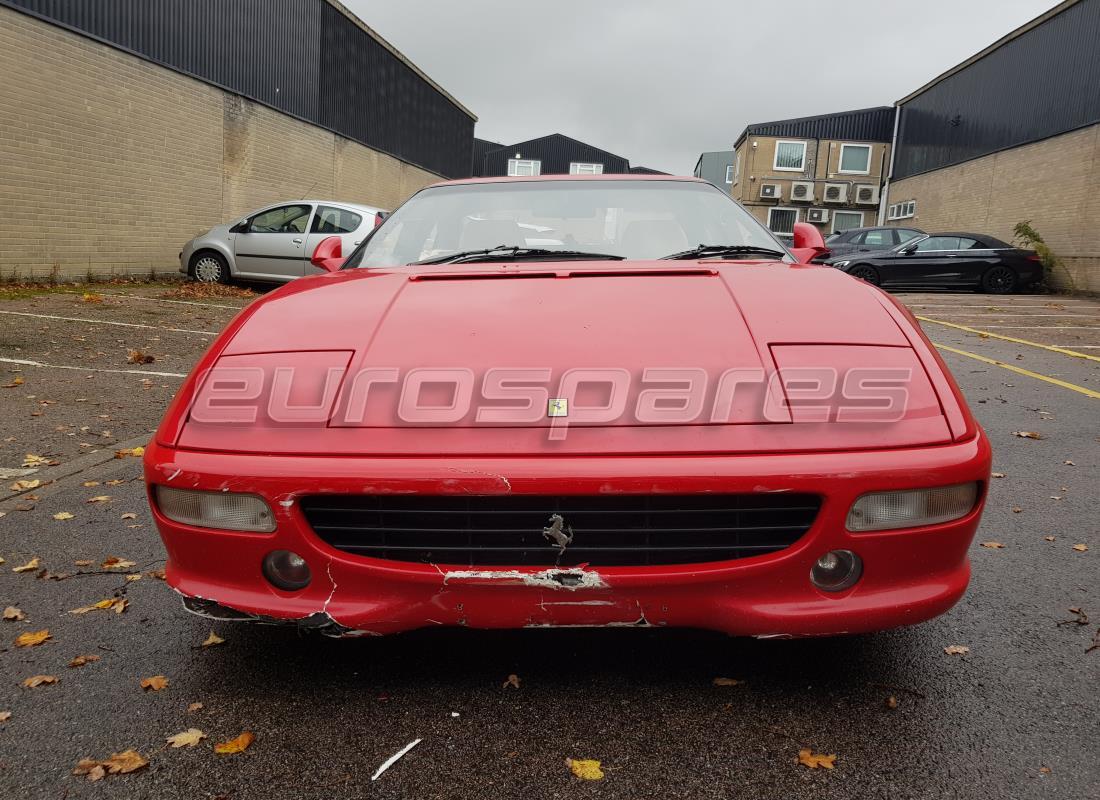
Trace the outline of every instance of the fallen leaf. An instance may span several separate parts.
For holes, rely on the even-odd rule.
[[[10,719],[12,715],[12,711],[0,711],[0,722],[5,722]]]
[[[3,620],[8,621],[21,621],[25,619],[25,614],[18,608],[13,606],[9,606],[4,609],[2,616]]]
[[[96,303],[94,304],[102,303],[104,300],[103,296],[94,292],[84,292],[82,295],[81,301],[85,303]]]
[[[115,556],[110,556],[101,564],[101,568],[109,570],[116,569],[128,569],[136,565],[136,562],[131,561]]]
[[[944,648],[944,652],[949,655],[963,655],[969,653],[970,649],[969,647],[961,645],[951,645]]]
[[[40,565],[40,560],[38,556],[34,557],[28,562],[22,566],[13,568],[12,571],[16,573],[20,573],[32,571],[38,569]]]
[[[745,682],[742,680],[723,677],[715,677],[712,682],[714,686],[720,686],[724,687],[741,685]]]
[[[22,376],[15,376],[9,383],[3,384],[1,388],[15,388],[24,384],[26,382]]]
[[[17,492],[28,491],[37,488],[42,485],[42,481],[37,479],[32,480],[22,479],[12,483],[9,488],[13,491]]]
[[[126,598],[116,597],[112,597],[97,602],[92,605],[71,610],[69,613],[74,614],[84,614],[98,610],[113,610],[117,614],[122,614],[130,602]]]
[[[249,731],[245,731],[235,738],[215,745],[214,748],[215,753],[222,754],[233,754],[240,753],[247,749],[252,744],[255,739],[255,735]]]
[[[208,637],[202,642],[201,647],[209,647],[221,644],[225,642],[224,638],[219,637],[215,632],[211,631]]]
[[[159,691],[167,687],[169,681],[164,675],[160,675],[142,679],[140,682],[142,689],[148,691]]]
[[[80,560],[74,561],[74,565],[80,567],[84,567],[94,565],[94,561],[89,559]]]
[[[137,515],[135,512],[128,512],[121,514],[121,519],[125,520],[129,520],[136,519]]]
[[[992,472],[991,475],[992,478],[1002,478],[1006,477],[1006,473],[996,472]]]
[[[515,674],[509,674],[503,683],[501,688],[506,688],[511,687],[518,690],[521,682],[519,677]]]
[[[1044,537],[1044,541],[1052,542],[1056,540],[1056,537],[1053,535],[1049,535]]]
[[[47,629],[31,632],[25,632],[19,635],[14,642],[16,647],[31,647],[39,645],[52,637]]]
[[[107,480],[105,485],[110,486],[115,486],[122,485],[126,481],[119,479]]]
[[[86,503],[105,503],[110,501],[111,497],[106,495],[102,495],[93,497],[87,500]]]
[[[68,667],[73,668],[81,667],[89,663],[95,662],[100,660],[100,656],[96,655],[79,655],[71,660],[68,664]]]
[[[584,780],[603,780],[604,774],[601,768],[601,761],[593,759],[572,759],[568,758],[564,761],[575,777]]]
[[[1040,440],[1044,438],[1040,433],[1028,431],[1014,431],[1013,435],[1017,437],[1038,440]]]
[[[987,542],[982,542],[980,546],[984,548],[997,549],[1001,549],[1005,547],[1005,545],[999,542],[995,541],[985,541]]]
[[[893,710],[898,707],[898,702],[896,697],[891,695],[885,699],[885,705],[887,709]]]
[[[1087,544],[1082,543],[1078,543],[1073,545],[1072,549],[1079,552],[1085,552],[1089,549]]]
[[[26,679],[22,683],[22,685],[27,688],[34,688],[43,685],[54,684],[58,682],[58,678],[50,675],[36,675]]]
[[[798,763],[812,769],[816,769],[820,767],[827,769],[834,769],[834,763],[837,757],[836,754],[815,754],[809,749],[800,749],[798,757]]]
[[[187,710],[190,713],[197,712],[203,708],[203,703],[199,702],[195,702],[188,705]]]
[[[85,481],[82,486],[90,488],[100,485],[100,481]]]
[[[1064,460],[1064,465],[1073,466],[1075,466],[1075,462],[1071,460]]]
[[[155,579],[164,580],[166,579],[165,571],[162,569],[147,571],[146,575]]]
[[[192,747],[199,743],[202,739],[207,738],[206,734],[200,730],[195,728],[190,728],[171,737],[167,737],[166,741],[172,748],[188,747]]]
[[[1023,507],[1015,506],[1011,509],[1013,513],[1020,513],[1023,511]]]
[[[145,448],[140,446],[132,448],[119,450],[115,451],[115,458],[124,458],[128,456],[137,457],[144,456]]]
[[[142,576],[140,573],[135,573],[133,574],[127,574],[125,577],[126,582],[132,582],[136,581],[141,580]]]
[[[38,467],[47,465],[49,463],[48,459],[36,454],[27,453],[22,464],[23,467]]]
[[[73,519],[75,515],[69,512],[59,512],[51,516],[56,520],[61,521]]]
[[[1039,768],[1039,772],[1042,774],[1050,774],[1051,772],[1051,768],[1044,766]]]
[[[127,362],[133,364],[146,364],[155,362],[155,357],[140,350],[136,349],[129,349],[127,356]]]
[[[81,759],[73,770],[71,774],[85,776],[90,781],[96,781],[101,779],[107,774],[127,774],[147,766],[149,762],[136,751],[130,749],[119,753],[112,753],[110,757],[101,761],[90,759]]]

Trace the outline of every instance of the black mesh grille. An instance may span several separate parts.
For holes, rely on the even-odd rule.
[[[582,564],[597,566],[681,564],[729,560],[776,552],[796,542],[811,527],[821,504],[816,495],[786,494],[736,495],[497,496],[349,495],[303,497],[300,506],[316,534],[329,545],[348,553],[398,561],[469,566],[574,566]],[[557,513],[574,538],[561,555],[542,533]]]

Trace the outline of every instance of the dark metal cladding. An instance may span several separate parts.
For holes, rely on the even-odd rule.
[[[893,178],[897,179],[948,166],[1100,122],[1100,0],[1082,0],[902,103]]]
[[[0,4],[20,10],[269,106],[446,177],[464,177],[469,171],[474,119],[386,47],[324,0],[19,0],[0,0]]]
[[[807,117],[753,124],[747,126],[737,140],[735,148],[749,135],[793,138],[883,142],[891,142],[894,122],[894,108],[889,106],[879,107]]]
[[[588,163],[600,163],[604,165],[603,174],[621,174],[629,172],[629,160],[561,134],[557,133],[527,141],[503,146],[498,149],[488,151],[483,158],[482,176],[507,176],[508,160],[520,153],[521,159],[541,160],[541,174],[569,174],[571,162]]]
[[[482,139],[475,137],[473,140],[473,151],[470,175],[472,177],[481,177],[485,176],[484,169],[484,159],[486,154],[491,151],[505,147],[503,144]]]

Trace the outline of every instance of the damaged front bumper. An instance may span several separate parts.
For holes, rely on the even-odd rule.
[[[146,453],[146,482],[188,489],[253,493],[264,498],[276,514],[274,533],[245,533],[197,528],[166,519],[153,504],[154,517],[168,552],[167,579],[191,611],[213,618],[298,626],[332,636],[379,635],[432,626],[491,628],[598,626],[660,626],[693,627],[761,637],[826,635],[872,631],[923,621],[946,611],[963,595],[969,578],[968,550],[980,519],[981,503],[962,519],[922,528],[853,534],[843,524],[853,501],[862,493],[987,480],[990,460],[989,445],[982,436],[951,445],[890,451],[713,457],[686,456],[445,459],[257,456],[188,451],[151,444]],[[814,525],[795,544],[778,552],[729,561],[684,565],[550,568],[498,567],[477,568],[393,561],[349,554],[329,546],[312,531],[297,501],[307,494],[387,494],[400,492],[433,495],[558,495],[811,492],[824,498]],[[853,587],[837,593],[820,592],[809,580],[811,566],[825,551],[854,550],[863,561],[863,576]],[[261,567],[265,555],[280,548],[300,554],[310,566],[313,581],[300,592],[281,591],[264,578]]]

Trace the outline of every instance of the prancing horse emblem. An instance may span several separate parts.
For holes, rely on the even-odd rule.
[[[559,514],[553,514],[550,519],[550,525],[544,528],[542,532],[544,537],[549,541],[558,549],[560,555],[573,540],[573,533],[570,527],[564,524],[563,517]]]

